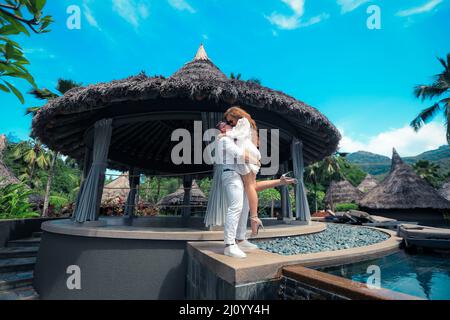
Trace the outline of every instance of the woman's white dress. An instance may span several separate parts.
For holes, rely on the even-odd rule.
[[[257,136],[255,131],[248,120],[246,117],[239,119],[236,125],[232,130],[227,132],[226,135],[234,139],[235,139],[236,143],[239,148],[246,149],[248,150],[249,154],[258,160],[261,160],[261,154],[259,150],[256,145]],[[245,164],[245,174],[252,172],[256,175],[259,172],[260,168],[257,164]]]

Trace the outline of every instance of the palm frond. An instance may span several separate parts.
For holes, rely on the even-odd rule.
[[[417,98],[421,98],[423,102],[426,98],[427,98],[431,99],[442,94],[449,89],[448,88],[448,87],[437,85],[436,83],[432,85],[419,85],[414,88],[414,94]]]
[[[48,100],[57,97],[58,95],[45,88],[41,89],[34,88],[29,91],[29,94],[33,95],[36,98],[42,100]]]
[[[448,69],[449,65],[448,66],[447,61],[442,58],[438,57],[437,58],[440,63],[441,63],[444,68],[444,69]],[[449,59],[450,53],[448,56],[447,54],[447,59]],[[450,60],[449,61],[450,63]]]
[[[26,115],[30,115],[30,114],[34,116],[35,116],[38,111],[41,107],[30,107],[26,109],[25,114]]]
[[[437,103],[432,106],[421,111],[419,115],[410,123],[410,125],[416,132],[426,123],[432,120],[435,116],[441,109],[441,107],[439,103]]]
[[[65,94],[68,91],[74,88],[82,86],[82,83],[78,83],[72,80],[68,79],[58,79],[58,82],[56,88],[61,94]]]

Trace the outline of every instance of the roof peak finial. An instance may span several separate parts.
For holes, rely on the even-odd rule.
[[[400,156],[395,148],[393,148],[392,165],[392,169],[391,167],[392,171],[397,165],[404,163],[403,162]]]
[[[203,43],[201,43],[199,48],[194,58],[194,61],[199,60],[209,60],[209,59],[203,45]]]

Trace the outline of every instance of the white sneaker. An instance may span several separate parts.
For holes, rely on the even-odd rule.
[[[253,250],[258,249],[258,246],[252,243],[247,240],[245,240],[243,241],[238,243],[238,246],[243,250]]]
[[[224,253],[227,256],[238,258],[243,259],[241,258],[245,258],[248,256],[235,244],[233,245],[231,245],[225,248]]]

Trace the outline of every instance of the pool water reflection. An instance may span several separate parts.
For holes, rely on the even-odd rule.
[[[322,268],[318,270],[331,274],[339,276],[356,281],[366,283],[368,278],[373,273],[367,273],[368,267],[372,265],[376,265],[380,267],[381,273],[381,287],[419,297],[432,300],[446,300],[450,299],[450,256],[425,254],[409,254],[402,251],[378,259],[346,265],[334,267]]]

